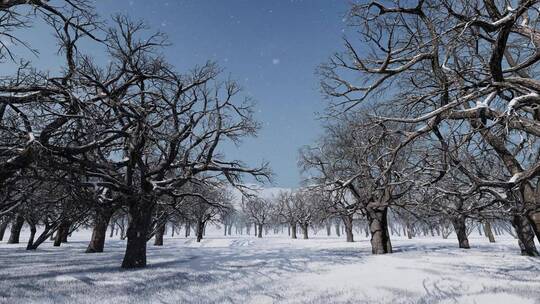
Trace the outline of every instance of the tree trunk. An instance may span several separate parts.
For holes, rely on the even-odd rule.
[[[341,236],[340,225],[337,221],[335,224],[335,228],[336,234],[339,238]]]
[[[7,218],[5,218],[3,222],[0,225],[0,241],[2,241],[4,237],[5,233],[6,230],[9,223],[9,219]]]
[[[452,224],[458,240],[459,248],[468,249],[470,249],[469,243],[466,230],[466,221],[465,223],[466,218],[463,216],[457,216],[452,219]]]
[[[186,222],[185,225],[185,236],[186,238],[190,236],[191,227],[190,222]]]
[[[529,221],[526,217],[517,215],[512,218],[512,225],[514,228],[518,237],[518,243],[521,250],[521,255],[532,256],[540,256],[536,248],[534,241],[534,237],[535,235]]]
[[[232,224],[228,226],[228,235],[231,236],[232,232],[232,227],[233,225]]]
[[[540,212],[536,212],[534,211],[528,213],[527,217],[530,223],[538,241],[540,242]]]
[[[157,230],[155,235],[154,238],[154,246],[163,246],[163,241],[165,233],[166,227],[166,223],[163,223]]]
[[[65,243],[64,239],[66,238],[66,243],[67,241],[67,236],[69,232],[69,227],[70,225],[68,221],[62,220],[62,222],[60,224],[55,236],[55,240],[53,246],[57,247],[61,245],[61,243]]]
[[[493,234],[490,222],[486,220],[483,225],[484,233],[488,238],[490,243],[495,243],[495,239]]]
[[[406,234],[408,239],[412,239],[413,235],[412,227],[411,226],[407,220],[406,225]]]
[[[205,224],[202,219],[198,219],[200,220],[197,220],[197,225],[195,233],[197,234],[197,242],[199,242],[203,239],[204,235],[204,224]]]
[[[303,239],[307,239],[309,238],[308,235],[308,226],[309,228],[308,224],[302,224],[300,225],[302,230],[303,235]]]
[[[11,227],[10,236],[8,240],[8,244],[18,244],[20,239],[20,234],[25,221],[24,217],[21,214],[17,214],[16,220],[12,223]]]
[[[345,215],[341,217],[345,227],[346,237],[346,242],[354,242],[353,229],[353,217],[350,215]]]
[[[129,269],[146,267],[147,262],[146,255],[147,238],[149,230],[151,224],[153,204],[149,202],[140,202],[136,201],[131,204],[128,211],[129,217],[129,225],[127,231],[127,243],[124,258],[122,264],[122,268]]]
[[[27,250],[35,250],[51,236],[54,234],[56,228],[54,226],[46,225],[45,225],[44,229],[40,235],[35,240],[35,235],[36,235],[35,231],[32,231],[33,227],[35,230],[36,226],[32,227],[32,224],[28,224],[30,225],[31,232],[31,236],[27,244]]]
[[[199,242],[203,239],[204,231],[204,222],[202,220],[198,220],[197,225],[196,236],[197,234],[197,242]]]
[[[113,210],[105,209],[107,210],[97,210],[95,216],[93,229],[92,233],[91,240],[86,250],[86,253],[99,253],[103,252],[104,248],[105,241],[107,229],[109,225],[109,222],[113,214]],[[111,234],[112,236],[112,229]]]
[[[263,225],[261,224],[259,224],[256,226],[257,230],[256,228],[257,236],[258,238],[262,238]]]
[[[65,226],[62,232],[61,237],[61,243],[67,243],[68,241],[68,236],[70,235],[70,231],[71,223],[67,221],[66,220]]]
[[[29,223],[30,229],[30,236],[28,241],[27,244],[26,250],[32,250],[36,248],[33,248],[34,239],[37,231],[36,226],[34,223]]]
[[[293,239],[297,239],[297,228],[296,223],[292,223],[290,224],[291,232],[291,238]]]
[[[372,208],[368,207],[366,211],[367,211],[367,217],[369,224],[371,237],[372,254],[383,254],[392,253],[392,248],[388,230],[387,215],[388,207]]]
[[[331,225],[332,224],[328,223],[327,222],[326,227],[327,236],[331,236]]]
[[[369,229],[369,225],[366,223],[364,226],[365,237],[367,237],[365,238],[369,237],[370,234]]]
[[[110,226],[110,231],[109,238],[112,238],[114,235],[115,228],[115,224],[113,222]]]

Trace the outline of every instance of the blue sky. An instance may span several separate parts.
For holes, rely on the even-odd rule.
[[[298,150],[301,146],[312,143],[322,131],[316,113],[324,109],[325,104],[318,88],[318,78],[315,74],[316,67],[327,59],[332,53],[341,49],[345,25],[343,18],[349,5],[349,1],[319,0],[180,0],[158,1],[96,0],[97,11],[105,18],[115,13],[124,13],[135,19],[143,19],[150,26],[167,34],[172,45],[166,50],[167,59],[181,70],[212,59],[225,69],[225,73],[241,83],[246,93],[257,102],[257,118],[263,125],[258,138],[245,140],[239,148],[227,146],[223,150],[229,158],[240,159],[250,165],[257,165],[263,160],[269,161],[275,174],[275,186],[296,187],[301,179],[297,168]],[[47,60],[49,54],[55,51],[53,38],[42,29],[32,29],[28,39],[34,44],[38,42],[42,49],[40,57],[33,60],[39,66],[53,64],[55,60]]]

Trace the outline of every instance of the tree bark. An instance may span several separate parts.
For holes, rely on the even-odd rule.
[[[406,234],[408,239],[412,239],[413,235],[412,227],[411,226],[407,220],[406,225]]]
[[[35,231],[32,231],[32,224],[28,224],[30,225],[31,232],[31,236],[27,244],[27,250],[35,250],[51,236],[53,235],[56,229],[54,226],[49,225],[45,225],[44,229],[40,235],[36,238],[35,237],[36,234]],[[35,225],[34,223],[34,227],[35,229]]]
[[[4,218],[4,220],[0,225],[0,241],[2,241],[4,237],[5,233],[6,230],[9,223],[10,222],[8,218]]]
[[[12,223],[11,227],[10,236],[8,240],[8,244],[18,244],[20,240],[20,234],[25,221],[24,217],[21,214],[17,214],[16,220]]]
[[[164,237],[166,228],[166,223],[163,223],[157,230],[155,235],[154,238],[154,246],[163,246]]]
[[[383,254],[392,253],[392,247],[390,239],[388,230],[387,215],[388,207],[384,207],[374,208],[368,207],[366,211],[370,229],[371,237],[372,254]]]
[[[257,236],[258,238],[262,238],[263,224],[258,224],[257,227]]]
[[[110,210],[97,210],[95,216],[93,229],[92,233],[91,240],[86,250],[86,253],[100,253],[104,251],[104,247],[107,229],[114,210]],[[112,229],[111,234],[112,236]]]
[[[346,237],[346,242],[354,242],[353,227],[353,217],[350,215],[345,215],[341,217],[345,227]]]
[[[146,253],[147,237],[151,223],[153,205],[149,202],[133,202],[130,206],[128,212],[130,220],[129,221],[129,226],[127,230],[127,246],[122,264],[122,268],[129,269],[146,267],[147,262]]]
[[[190,236],[190,232],[191,228],[190,222],[186,222],[185,225],[185,236],[186,238]]]
[[[63,243],[67,242],[67,236],[69,233],[69,229],[70,225],[68,221],[62,220],[61,224],[60,224],[55,236],[55,240],[53,246],[57,247],[61,245],[61,243]]]
[[[337,221],[335,224],[335,231],[337,236],[339,237],[341,236],[340,225]]]
[[[495,238],[493,234],[492,228],[490,222],[486,220],[483,224],[483,227],[484,233],[488,238],[490,243],[495,243]]]
[[[202,220],[198,220],[197,224],[197,228],[196,232],[197,236],[197,242],[199,242],[203,239],[204,229],[204,222]]]
[[[328,224],[327,222],[326,227],[327,236],[331,236],[331,226],[329,222]]]
[[[521,255],[532,256],[540,256],[536,248],[534,241],[534,237],[535,235],[531,226],[528,219],[523,216],[515,215],[512,219],[512,225],[514,228],[518,237],[518,243],[521,250]]]
[[[468,238],[466,230],[466,221],[465,223],[466,218],[463,216],[457,216],[452,218],[452,224],[458,240],[459,248],[468,249],[470,249]]]
[[[291,230],[291,238],[293,239],[297,239],[297,228],[296,223],[292,223],[290,224]]]
[[[303,235],[303,239],[307,239],[309,238],[308,233],[308,229],[309,225],[307,224],[302,224],[300,225],[302,230]]]
[[[35,236],[37,231],[36,226],[34,223],[29,223],[30,231],[30,236],[28,241],[27,244],[26,250],[31,250],[35,249],[33,246]]]
[[[110,226],[110,231],[109,238],[112,238],[114,235],[115,228],[115,224],[113,222]]]
[[[532,212],[528,212],[527,217],[535,234],[538,241],[540,242],[540,212],[534,211],[530,211]]]

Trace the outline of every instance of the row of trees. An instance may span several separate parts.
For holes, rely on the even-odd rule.
[[[146,243],[160,228],[167,217],[187,213],[203,213],[204,205],[227,207],[224,183],[239,187],[243,175],[249,175],[258,180],[266,180],[270,173],[265,163],[257,168],[248,168],[238,160],[228,160],[220,152],[220,145],[225,141],[239,142],[243,137],[255,135],[259,125],[253,118],[253,103],[243,95],[237,82],[221,77],[222,70],[211,61],[180,73],[161,53],[168,43],[164,35],[124,16],[116,16],[110,21],[99,19],[88,0],[71,1],[2,1],[1,36],[33,51],[31,42],[23,42],[16,37],[20,28],[45,25],[54,31],[63,60],[57,72],[40,71],[24,60],[13,75],[2,76],[0,85],[0,215],[9,215],[19,223],[22,217],[30,226],[31,234],[27,249],[34,249],[56,231],[59,239],[90,219],[95,227],[88,253],[102,251],[106,228],[116,210],[123,209],[129,217],[126,252],[122,264],[124,268],[144,267],[146,263]],[[12,57],[15,46],[4,43],[1,49],[4,61]]]
[[[505,221],[515,228],[522,254],[539,256],[533,238],[540,239],[540,152],[538,139],[540,135],[540,83],[537,78],[539,57],[538,1],[529,0],[511,1],[483,0],[479,1],[420,0],[415,3],[394,1],[353,4],[347,18],[353,35],[344,38],[344,50],[335,54],[318,69],[322,90],[328,101],[326,131],[319,141],[302,151],[301,164],[311,183],[338,199],[352,201],[345,209],[363,214],[369,223],[373,254],[392,253],[387,217],[390,210],[421,219],[450,219],[462,248],[469,248],[466,236],[468,218],[483,221]]]

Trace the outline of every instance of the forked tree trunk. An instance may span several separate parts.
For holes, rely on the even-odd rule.
[[[534,240],[535,235],[529,221],[526,217],[517,215],[512,217],[512,225],[516,232],[518,239],[518,243],[520,247],[522,255],[531,256],[539,256],[538,252],[535,245]]]
[[[31,232],[31,236],[27,244],[27,250],[35,250],[51,236],[54,234],[56,228],[53,226],[49,225],[45,225],[43,230],[40,235],[36,238],[35,239],[36,232],[31,230],[36,228],[34,224],[33,228],[31,224],[30,226]]]
[[[350,215],[345,215],[341,217],[345,227],[346,238],[346,242],[354,242],[353,227],[353,217]]]
[[[389,234],[388,228],[387,215],[388,207],[384,207],[374,208],[368,207],[366,211],[367,211],[367,218],[369,223],[371,238],[372,254],[383,254],[392,253],[392,247]]]
[[[122,268],[128,269],[145,267],[147,263],[146,254],[147,237],[151,223],[153,205],[149,202],[139,202],[135,201],[130,206],[128,212],[130,218],[129,222],[129,226],[127,230],[127,243],[124,258],[122,264]]]
[[[96,211],[91,239],[89,244],[86,250],[86,253],[100,253],[104,251],[104,247],[107,229],[114,210],[105,209],[107,210],[100,210]]]
[[[12,224],[11,227],[10,236],[8,240],[8,244],[18,244],[20,240],[20,234],[25,221],[24,217],[22,215],[18,214],[15,220]]]
[[[493,234],[492,228],[490,222],[486,220],[483,224],[483,227],[484,233],[488,238],[490,243],[495,243],[495,238]]]
[[[308,229],[309,225],[307,224],[300,224],[302,231],[303,235],[303,239],[307,239],[309,238],[308,233]]]
[[[9,219],[7,218],[5,218],[3,222],[0,225],[0,241],[2,241],[4,237],[5,233],[6,230],[9,223]]]
[[[69,226],[70,226],[68,222],[64,220],[63,219],[56,233],[54,242],[53,246],[57,247],[59,246],[64,242],[64,238],[67,238],[67,236],[69,232]]]
[[[453,218],[452,219],[452,224],[458,240],[459,248],[468,249],[470,249],[468,238],[466,230],[466,218],[463,216],[457,216]]]
[[[164,237],[166,228],[166,223],[165,223],[159,227],[158,228],[154,237],[154,246],[163,246]]]
[[[258,224],[257,227],[257,236],[258,238],[262,238],[263,225],[262,224]]]
[[[291,238],[293,239],[297,239],[297,227],[296,222],[295,224],[294,222],[290,224],[291,234]]]

